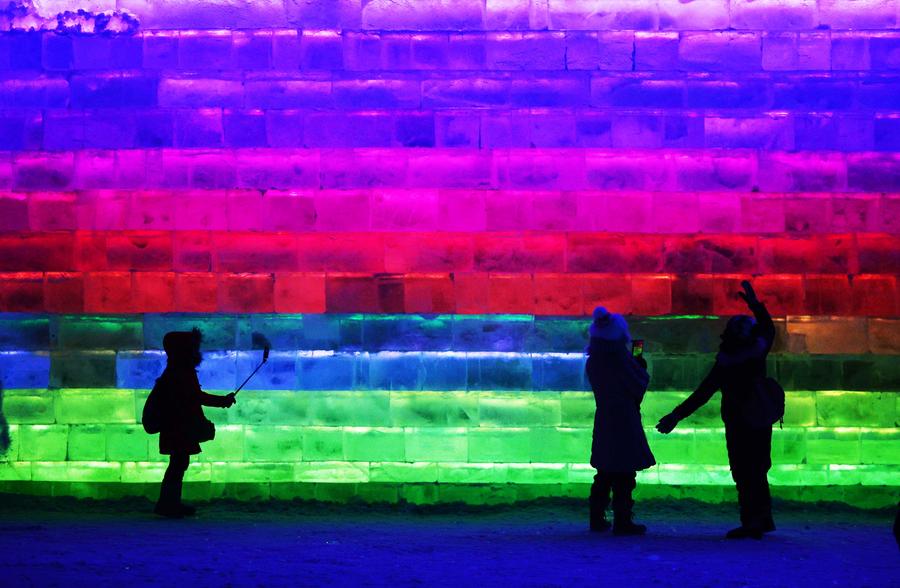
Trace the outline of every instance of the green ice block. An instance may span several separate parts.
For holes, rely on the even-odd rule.
[[[390,394],[390,405],[391,421],[394,426],[407,426],[422,427],[427,426],[448,427],[466,427],[478,425],[478,404],[479,392],[415,392],[393,391]]]
[[[494,462],[498,463],[517,462],[526,463],[531,461],[531,430],[527,428],[478,428],[469,430],[469,462]]]
[[[19,430],[19,459],[25,461],[62,461],[66,459],[67,449],[68,426],[62,425],[20,425]]]
[[[107,436],[105,426],[101,425],[74,425],[69,428],[68,441],[68,449],[67,460],[72,461],[101,461],[107,459]],[[143,447],[146,455],[146,440]]]
[[[167,467],[167,464],[160,462],[126,462],[121,464],[121,479],[123,483],[135,484],[138,483],[160,483]]]
[[[881,464],[900,465],[900,428],[887,428],[885,429],[862,429],[860,449],[862,464]]]
[[[568,475],[565,464],[547,464],[533,463],[531,464],[509,464],[507,467],[507,478],[509,483],[514,484],[562,484],[566,482]]]
[[[723,465],[728,463],[727,451],[724,432],[724,428],[713,429],[694,429],[694,462],[700,464],[704,464]],[[681,462],[688,463],[686,458]]]
[[[592,392],[560,392],[561,418],[561,425],[565,427],[577,427],[592,426],[595,412],[595,402]]]
[[[405,459],[412,462],[431,461],[454,461],[463,462],[467,460],[468,454],[468,429],[460,427],[456,428],[411,427],[405,429]]]
[[[311,391],[302,393],[308,395],[309,407],[309,424],[324,426],[390,426],[391,421],[390,408],[390,392],[384,391]]]
[[[344,427],[344,453],[347,461],[404,461],[405,457],[404,429],[394,428]]]
[[[421,483],[438,482],[438,465],[434,463],[423,462],[411,463],[381,462],[371,462],[370,467],[370,481],[375,482]]]
[[[307,461],[340,461],[344,459],[343,440],[344,433],[342,427],[305,427],[303,431],[303,459]]]
[[[0,461],[0,481],[30,481],[32,478],[32,462],[14,461]]]
[[[8,426],[8,433],[10,441],[9,446],[5,448],[5,451],[0,451],[0,462],[14,462],[19,460],[19,425],[12,424]]]
[[[277,426],[247,425],[244,430],[244,450],[245,460],[253,462],[274,461],[293,462],[302,459],[303,440],[301,427],[287,426]]]
[[[828,467],[827,474],[827,480],[830,485],[857,485],[861,483],[861,473],[858,465],[851,465],[833,464]]]
[[[479,424],[483,427],[517,427],[540,426],[559,426],[561,419],[560,394],[551,392],[535,393],[524,392],[510,393],[482,392],[479,397]]]
[[[94,317],[86,318],[66,316],[59,319],[56,332],[58,349],[98,349],[121,350],[138,350],[143,349],[143,321],[132,318]]]
[[[584,427],[579,428],[561,427],[533,427],[532,431],[531,450],[531,461],[545,463],[576,463],[589,461],[591,449],[592,429]]]
[[[369,464],[362,462],[326,462],[306,462],[294,464],[293,477],[294,481],[299,482],[344,483],[361,483],[369,481]]]
[[[662,464],[658,466],[659,483],[674,485],[721,485],[733,483],[728,466],[703,465],[697,464],[686,465],[680,464]]]
[[[33,463],[32,477],[36,481],[98,482],[119,482],[121,478],[121,464],[102,461],[68,462],[39,461]]]
[[[687,393],[670,391],[651,391],[646,393],[640,408],[643,422],[645,426],[655,425],[659,419],[670,412],[687,397]],[[697,426],[694,421],[690,421],[690,426]]]
[[[808,428],[807,433],[807,464],[858,464],[860,460],[860,431],[856,428],[836,429],[820,428]]]
[[[574,464],[569,464],[567,468],[568,475],[567,480],[569,484],[591,484],[596,473],[596,470],[587,463],[578,463]]]
[[[2,410],[5,417],[9,423],[34,424],[55,424],[54,401],[53,391],[45,390],[12,389],[3,391],[3,399]]]
[[[245,482],[249,483],[260,482],[287,482],[294,481],[294,463],[289,462],[261,463],[211,462],[211,482],[219,483]]]
[[[651,427],[645,427],[645,431],[651,450],[659,463],[689,464],[696,462],[694,428],[685,422],[666,436]]]
[[[136,423],[134,391],[126,389],[64,389],[58,391],[55,405],[57,422],[62,423],[82,424],[95,423]]]
[[[895,422],[895,393],[840,391],[820,391],[816,393],[817,403],[817,420],[819,426],[844,427],[862,426],[869,427],[893,427]]]
[[[51,351],[50,386],[54,388],[76,388],[80,387],[95,388],[107,388],[116,386],[116,355],[114,351]]]
[[[209,462],[239,462],[244,460],[244,427],[240,425],[217,425],[215,440],[202,444],[202,452],[199,457],[200,461]]]
[[[817,417],[816,414],[816,392],[806,391],[786,391],[784,422],[785,426],[815,426]]]
[[[807,454],[806,439],[806,430],[803,428],[787,428],[781,429],[776,427],[773,431],[772,446],[772,461],[776,464],[800,464],[804,462]]]
[[[508,479],[507,472],[507,465],[498,463],[483,463],[479,464],[469,463],[438,463],[438,483],[499,484],[506,483]]]
[[[148,444],[150,437],[143,429],[141,425],[113,425],[105,425],[107,458],[111,461],[129,462],[138,461],[146,461],[148,457]],[[217,430],[217,438],[219,433]]]

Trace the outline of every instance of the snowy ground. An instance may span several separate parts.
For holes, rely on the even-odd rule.
[[[857,511],[838,507],[779,506],[775,514],[780,529],[762,541],[724,541],[721,534],[735,522],[731,505],[709,506],[686,502],[657,502],[640,505],[639,518],[652,528],[644,538],[621,538],[587,533],[584,510],[572,502],[543,503],[516,508],[456,509],[449,507],[426,509],[274,503],[259,504],[223,503],[207,505],[196,520],[161,520],[148,513],[149,502],[98,503],[0,496],[0,578],[3,586],[162,586],[354,586],[643,586],[900,586],[900,552],[890,531],[893,513]]]

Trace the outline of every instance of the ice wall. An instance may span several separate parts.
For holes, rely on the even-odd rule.
[[[734,294],[741,279],[751,278],[775,315],[780,335],[769,365],[789,392],[785,430],[776,430],[772,481],[781,496],[891,505],[899,482],[900,296],[900,2],[880,0],[637,0],[603,1],[521,0],[330,1],[37,0],[10,4],[0,14],[0,383],[11,446],[0,462],[0,490],[100,496],[151,493],[161,473],[160,455],[134,419],[164,361],[160,338],[168,330],[201,326],[208,346],[200,380],[210,390],[229,390],[255,365],[250,333],[263,331],[275,344],[271,361],[230,412],[211,410],[220,434],[189,472],[195,496],[494,502],[585,492],[592,405],[582,372],[586,317],[597,303],[630,315],[634,332],[647,339],[652,380],[643,418],[648,426],[696,385],[713,358],[723,318],[742,310]],[[713,405],[668,438],[647,430],[661,466],[642,474],[643,493],[721,499],[730,496],[721,425]]]

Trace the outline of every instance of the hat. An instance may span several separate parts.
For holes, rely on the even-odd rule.
[[[167,333],[163,339],[163,347],[166,353],[169,358],[179,358],[192,357],[196,348],[198,347],[202,339],[202,333],[196,328],[191,331],[175,331]]]
[[[609,312],[606,308],[599,306],[593,310],[593,321],[590,326],[589,331],[590,337],[613,341],[623,339],[630,342],[631,339],[627,323],[622,315]]]

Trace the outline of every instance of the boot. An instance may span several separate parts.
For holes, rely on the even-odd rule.
[[[762,527],[754,526],[740,526],[729,531],[725,534],[727,539],[741,539],[752,538],[757,540],[761,540],[764,532]]]
[[[623,536],[644,535],[648,529],[645,525],[637,524],[632,521],[632,512],[630,511],[616,511],[614,514],[613,535],[618,536]]]
[[[180,505],[176,505],[161,501],[156,504],[154,511],[155,514],[168,518],[180,519],[184,517],[185,515]]]
[[[610,522],[606,519],[605,510],[599,510],[592,506],[591,505],[590,514],[590,532],[603,532],[608,531],[611,527]]]

